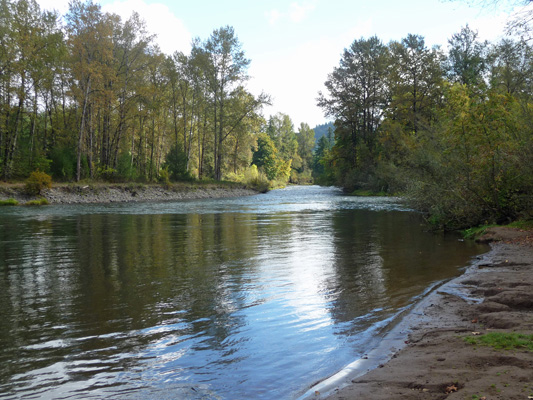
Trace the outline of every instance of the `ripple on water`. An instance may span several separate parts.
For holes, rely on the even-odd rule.
[[[397,199],[349,197],[336,188],[292,187],[262,195],[241,198],[160,203],[60,206],[35,209],[21,208],[0,211],[0,366],[0,399],[22,398],[105,399],[181,398],[186,399],[293,398],[314,382],[329,376],[364,353],[387,331],[390,321],[433,283],[452,276],[474,255],[485,249],[449,236],[428,234],[420,225],[419,215],[407,211]]]

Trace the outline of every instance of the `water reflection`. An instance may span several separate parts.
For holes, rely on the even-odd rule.
[[[320,188],[295,188],[252,198],[194,202],[110,206],[50,207],[42,213],[17,209],[0,215],[0,357],[0,398],[44,397],[49,398],[290,398],[310,384],[338,370],[372,345],[379,322],[391,316],[433,282],[450,277],[482,248],[459,242],[453,237],[432,235],[424,232],[416,213],[397,211],[400,207],[389,199],[367,199],[366,208],[360,199],[346,198],[337,191]]]

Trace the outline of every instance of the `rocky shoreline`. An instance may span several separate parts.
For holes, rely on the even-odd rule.
[[[382,351],[369,353],[354,370],[352,375],[338,381],[336,388],[329,387],[327,391],[315,390],[312,397],[316,399],[343,400],[362,399],[378,400],[391,399],[470,399],[474,400],[505,399],[533,399],[533,353],[524,348],[505,350],[468,343],[469,338],[479,338],[490,333],[518,333],[533,335],[533,232],[507,228],[492,228],[483,239],[491,242],[492,249],[473,265],[461,276],[445,284],[422,301],[400,325],[394,334],[403,334],[401,345],[388,356],[389,361],[379,359],[385,352],[398,344],[398,337],[393,337],[391,343],[384,343]]]
[[[0,200],[15,199],[22,205],[32,200],[44,198],[51,204],[71,204],[137,202],[164,201],[169,201],[193,199],[237,197],[258,194],[255,190],[238,185],[210,184],[177,184],[166,187],[160,185],[136,184],[66,184],[62,185],[55,185],[49,189],[44,189],[38,197],[25,194],[23,185],[0,185]]]

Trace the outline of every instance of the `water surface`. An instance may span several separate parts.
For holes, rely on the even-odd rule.
[[[108,399],[291,399],[303,393],[311,384],[330,375],[368,351],[385,334],[393,317],[434,284],[457,275],[472,257],[486,248],[459,240],[456,236],[428,234],[418,214],[407,210],[395,199],[345,197],[337,188],[293,187],[261,195],[232,199],[152,203],[2,208],[0,217],[0,398]]]

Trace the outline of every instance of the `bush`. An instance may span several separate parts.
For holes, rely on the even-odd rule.
[[[170,178],[174,180],[191,180],[193,179],[187,170],[187,157],[183,150],[179,147],[173,146],[170,151],[165,158],[164,168],[168,170],[170,174]]]
[[[307,170],[299,173],[294,169],[291,170],[290,181],[291,183],[301,185],[308,185],[313,183],[313,178],[310,170]]]
[[[0,201],[0,206],[15,206],[19,204],[17,200],[10,198],[11,199],[1,200]]]
[[[26,181],[25,188],[26,193],[30,195],[40,195],[42,190],[52,188],[52,180],[51,176],[43,172],[39,171],[33,171],[30,175]]]
[[[45,198],[40,198],[40,199],[28,201],[25,205],[30,206],[35,206],[48,205],[49,203],[47,199]]]
[[[243,181],[246,185],[262,193],[264,193],[268,191],[270,187],[270,182],[267,177],[264,173],[259,172],[256,165],[253,165],[245,171]]]
[[[67,147],[55,147],[50,153],[51,163],[50,170],[53,177],[62,180],[69,180],[74,179],[76,172],[76,154],[75,150]]]
[[[233,182],[242,183],[244,182],[244,174],[242,173],[239,174],[239,173],[230,172],[226,174],[225,173],[224,178],[225,180]]]
[[[171,183],[170,180],[170,175],[168,170],[169,169],[165,167],[159,171],[159,180],[163,185],[166,189],[170,188]]]
[[[119,179],[118,175],[117,170],[114,169],[109,167],[101,167],[97,169],[97,177],[107,182],[111,182],[113,183],[118,181]]]
[[[133,181],[137,179],[138,175],[137,171],[135,167],[132,163],[131,154],[128,152],[124,152],[119,155],[117,166],[117,173],[120,178],[126,181]]]

